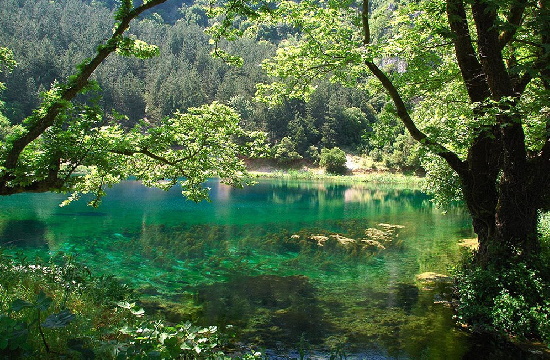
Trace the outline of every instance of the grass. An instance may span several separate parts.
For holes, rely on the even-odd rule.
[[[420,188],[424,186],[424,178],[418,176],[387,172],[375,172],[358,174],[344,175],[336,175],[328,174],[313,170],[294,170],[296,169],[282,170],[281,169],[267,172],[255,171],[249,171],[252,178],[270,178],[296,180],[318,180],[338,182],[346,184],[363,183],[391,185],[404,185],[413,188]]]

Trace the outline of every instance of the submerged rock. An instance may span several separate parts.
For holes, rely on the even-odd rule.
[[[364,231],[364,237],[358,238],[351,238],[338,233],[322,234],[295,234],[291,235],[290,240],[306,246],[311,246],[319,248],[332,249],[341,249],[354,255],[358,255],[362,253],[371,255],[375,252],[381,251],[386,249],[394,244],[394,239],[398,237],[398,230],[405,227],[401,225],[381,224],[376,225],[380,228],[369,228]]]
[[[442,295],[449,292],[449,288],[452,283],[452,279],[450,276],[433,272],[425,272],[420,274],[416,275],[416,280],[421,290],[428,290],[426,291],[435,290]]]
[[[426,272],[416,275],[416,279],[418,282],[425,283],[445,282],[449,282],[452,280],[449,276],[433,272]]]
[[[365,240],[361,240],[367,247],[374,248],[382,250],[385,250],[386,248],[386,247],[376,240],[364,239]]]

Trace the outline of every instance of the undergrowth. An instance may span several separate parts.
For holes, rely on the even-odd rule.
[[[523,340],[541,341],[550,347],[550,213],[541,214],[539,225],[539,234],[542,248],[541,255],[529,261],[514,262],[510,261],[504,266],[490,266],[486,268],[481,268],[473,265],[473,254],[467,254],[460,268],[455,271],[456,289],[458,300],[457,316],[459,322],[465,324],[474,331],[510,336]]]
[[[39,260],[31,261],[19,256],[10,256],[0,251],[0,359],[45,359],[50,358],[83,359],[221,359],[231,358],[222,351],[228,342],[228,336],[220,332],[217,327],[199,327],[190,323],[170,324],[160,318],[149,316],[132,300],[136,295],[133,290],[112,276],[93,276],[89,270],[70,256],[60,255],[46,262]],[[236,356],[241,359],[254,359],[260,357],[259,352]]]

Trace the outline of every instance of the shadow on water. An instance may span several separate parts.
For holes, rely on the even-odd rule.
[[[321,344],[326,333],[331,331],[331,325],[324,320],[324,313],[317,298],[317,291],[306,276],[285,276],[261,275],[259,276],[239,276],[227,282],[201,286],[198,290],[198,300],[203,309],[202,318],[205,324],[214,323],[219,325],[234,324],[242,329],[246,329],[242,335],[242,341],[251,341],[263,346],[274,347],[281,343],[286,344],[296,343],[299,339],[304,338],[311,344]]]
[[[550,359],[550,352],[542,345],[538,349],[532,345],[528,345],[528,348],[523,348],[520,344],[519,346],[505,339],[486,334],[478,334],[472,336],[469,342],[469,349],[464,355],[462,360],[478,360],[482,359],[493,360],[546,360]]]
[[[32,219],[26,220],[7,220],[0,228],[0,246],[11,247],[13,246],[21,248],[46,248],[47,244],[45,240],[48,228],[44,222]]]

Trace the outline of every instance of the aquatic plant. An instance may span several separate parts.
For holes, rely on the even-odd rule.
[[[68,309],[64,309],[57,313],[52,313],[48,316],[44,318],[44,314],[49,310],[53,300],[42,291],[36,296],[34,301],[30,302],[20,299],[14,300],[9,308],[7,315],[0,314],[0,354],[4,354],[9,356],[20,355],[23,351],[28,350],[27,340],[31,331],[36,331],[39,335],[45,350],[49,354],[53,353],[48,341],[45,336],[44,329],[53,329],[64,328],[75,319],[75,315]],[[26,311],[30,312],[20,319],[12,314]]]

